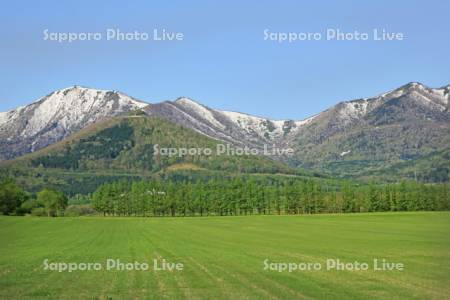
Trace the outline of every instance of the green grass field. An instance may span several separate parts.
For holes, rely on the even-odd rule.
[[[80,298],[117,299],[165,298],[172,299],[373,299],[450,299],[450,213],[380,213],[373,214],[291,216],[207,217],[199,218],[58,218],[0,217],[0,298],[7,299],[40,298],[76,299]],[[185,264],[183,271],[87,271],[61,272],[44,270],[44,259],[54,262],[100,262],[103,266],[107,258],[117,258],[124,262],[148,262],[152,270],[154,258]],[[405,271],[338,271],[325,269],[325,260],[337,258],[345,262],[368,262],[372,267],[372,259],[377,258],[404,263]],[[323,270],[283,272],[263,270],[265,258],[275,262],[319,262],[324,266]]]

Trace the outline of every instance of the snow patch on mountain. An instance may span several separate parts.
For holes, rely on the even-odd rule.
[[[186,118],[190,120],[193,124],[196,124],[200,126],[205,126],[204,124],[197,119],[186,112],[182,110],[176,106],[169,102],[168,105],[172,106],[172,107]],[[200,133],[204,133],[203,132],[196,128],[192,128],[196,131]],[[210,127],[211,126],[206,125],[208,129],[214,131],[214,128]]]
[[[8,121],[8,112],[0,112],[0,125]]]
[[[348,122],[354,119],[358,119],[362,117],[367,113],[370,100],[368,99],[360,99],[360,100],[345,102],[342,103],[342,107],[339,111],[339,117],[342,121],[347,122]]]
[[[436,89],[432,90],[433,94],[435,95],[437,99],[439,99],[442,104],[442,105],[446,106],[449,104],[450,96],[450,86],[448,86],[440,89]]]
[[[253,116],[246,114],[237,112],[229,111],[220,111],[225,115],[234,123],[241,128],[248,134],[256,134],[262,138],[272,140],[280,139],[287,134],[291,134],[298,130],[302,126],[307,124],[311,122],[316,116],[311,117],[305,120],[298,121],[286,120],[273,120],[265,118]]]
[[[225,129],[225,126],[216,119],[213,114],[209,109],[202,105],[196,102],[191,99],[184,97],[177,99],[175,102],[193,111],[207,121],[218,128]]]
[[[4,124],[9,122],[13,122],[20,114],[23,109],[25,108],[24,106],[20,106],[13,110],[6,112],[0,112],[0,126]]]
[[[295,125],[298,127],[300,127],[310,123],[318,116],[320,115],[318,114],[313,116],[312,116],[306,119],[298,121],[295,121]]]
[[[341,158],[342,157],[352,152],[350,151],[352,150],[346,150],[348,151],[344,151],[340,153]]]
[[[379,96],[374,98],[375,99],[393,98],[396,98],[401,96],[406,92],[402,89],[395,89],[397,90],[390,91]]]
[[[427,106],[431,108],[435,108],[440,110],[443,111],[446,109],[446,102],[442,101],[444,100],[443,96],[436,99],[434,96],[432,100],[431,98],[426,96],[421,93],[414,91],[410,94],[411,98],[422,104]]]
[[[272,139],[283,134],[283,127],[284,121],[274,121],[267,119],[262,118],[241,113],[229,111],[222,111],[222,113],[230,119],[234,123],[239,127],[243,129],[246,133],[251,135],[256,134],[261,137],[266,138],[270,138]]]

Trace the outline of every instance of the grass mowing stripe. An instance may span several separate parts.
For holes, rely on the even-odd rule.
[[[389,213],[342,215],[218,217],[190,218],[62,218],[0,217],[0,297],[9,299],[34,298],[71,299],[75,298],[194,299],[315,299],[319,298],[336,299],[447,299],[450,292],[450,213]],[[273,262],[323,262],[328,258],[338,258],[346,262],[352,261],[371,262],[374,257],[405,263],[405,271],[314,271],[280,272],[263,270],[263,262],[266,258]],[[119,258],[122,262],[147,261],[152,269],[155,257],[164,258],[170,262],[182,262],[185,266],[184,271],[98,271],[63,273],[42,270],[43,259],[60,262],[103,262],[108,258]]]

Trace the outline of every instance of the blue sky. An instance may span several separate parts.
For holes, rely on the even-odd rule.
[[[94,88],[119,90],[148,102],[156,102],[187,96],[211,107],[239,111],[280,119],[302,119],[317,113],[340,101],[376,95],[416,80],[434,88],[450,83],[450,35],[449,1],[320,1],[84,1],[18,1],[4,2],[0,11],[0,111],[5,111],[32,102],[54,90],[77,84]],[[98,41],[63,43],[43,40],[43,30],[47,29],[51,32],[103,32],[108,28],[118,28],[122,31],[152,32],[154,28],[184,33],[184,40],[175,42],[135,41]],[[346,32],[371,32],[375,28],[404,33],[406,37],[404,41],[305,41],[281,44],[273,41],[265,41],[263,31],[268,28],[272,32],[323,32],[328,28],[338,28]]]

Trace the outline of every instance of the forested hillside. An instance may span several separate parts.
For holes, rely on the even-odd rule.
[[[67,139],[44,149],[15,160],[1,163],[0,167],[3,171],[1,177],[13,177],[29,191],[36,191],[48,186],[60,189],[71,195],[92,193],[100,184],[124,178],[131,180],[148,177],[159,174],[175,172],[181,170],[227,173],[248,173],[306,175],[310,177],[312,173],[301,170],[295,170],[282,163],[265,156],[255,155],[218,155],[215,150],[220,142],[160,118],[144,116],[136,112],[129,116],[112,118],[92,125],[73,135]],[[164,155],[154,152],[154,145],[161,147],[177,149],[181,148],[212,149],[211,155],[206,155],[202,153],[193,155]]]

